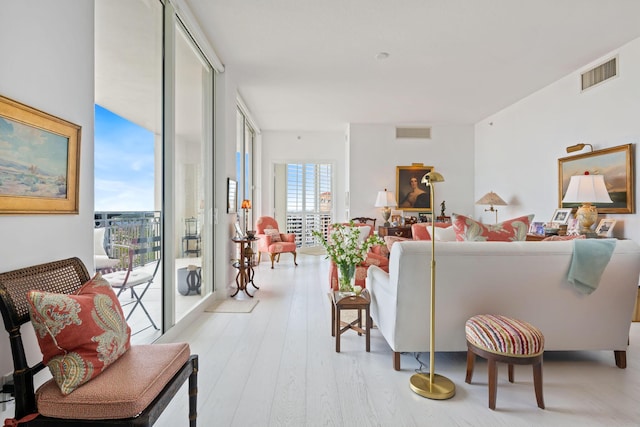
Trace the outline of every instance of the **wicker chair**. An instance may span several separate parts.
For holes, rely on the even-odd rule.
[[[46,366],[41,362],[29,367],[19,327],[30,321],[27,298],[28,290],[37,290],[63,294],[75,294],[85,283],[91,279],[85,266],[77,257],[0,273],[0,309],[9,338],[14,363],[15,419],[5,421],[5,425],[36,426],[152,426],[176,393],[188,378],[189,406],[189,426],[196,427],[198,355],[189,355],[189,347],[187,343],[140,345],[132,345],[129,350],[99,375],[67,395],[63,395],[53,378],[34,391],[34,375]]]

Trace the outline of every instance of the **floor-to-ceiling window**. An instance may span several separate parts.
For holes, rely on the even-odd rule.
[[[317,238],[311,232],[315,230],[326,232],[333,217],[332,190],[332,164],[302,163],[289,163],[285,165],[276,165],[275,177],[276,181],[275,188],[286,188],[283,195],[285,200],[278,202],[279,193],[276,189],[276,218],[280,224],[286,223],[286,232],[296,234],[296,243],[298,247],[314,246],[318,244]]]
[[[121,244],[129,244],[140,236],[159,236],[162,240],[162,250],[154,260],[161,259],[161,268],[142,299],[149,316],[138,308],[129,321],[137,342],[150,342],[172,325],[212,291],[213,234],[211,220],[213,198],[213,68],[201,53],[169,3],[158,0],[95,0],[95,79],[96,101],[95,196],[96,226],[107,228],[104,244],[112,256],[119,257],[112,249]],[[145,259],[135,268],[151,268]],[[151,319],[158,328],[148,327]]]
[[[236,148],[236,178],[238,182],[238,202],[245,200],[250,201],[252,208],[255,204],[253,190],[253,158],[255,138],[255,131],[251,125],[245,113],[239,108],[237,109],[236,132],[237,137]],[[240,209],[239,212],[243,217],[241,219],[248,229],[253,229],[253,209]],[[238,206],[241,207],[241,202]]]
[[[181,23],[176,19],[173,36],[175,49],[174,96],[174,133],[172,148],[173,156],[171,164],[175,188],[171,207],[176,236],[174,247],[175,255],[176,287],[175,312],[177,321],[192,308],[211,288],[212,249],[211,240],[211,225],[205,221],[206,204],[211,198],[212,184],[210,171],[212,147],[212,102],[213,70]]]
[[[96,227],[105,229],[103,244],[109,256],[125,262],[126,254],[121,248],[144,236],[161,236],[162,192],[161,146],[163,138],[162,113],[163,91],[162,60],[163,26],[163,4],[159,1],[113,0],[96,0],[95,5],[95,131],[94,139],[95,207]],[[120,297],[127,314],[133,309],[128,321],[137,342],[150,342],[161,334],[162,320],[162,282],[159,276],[144,294],[143,301],[148,317],[139,305],[131,304],[132,294],[124,291]],[[146,261],[134,260],[140,263],[136,268],[145,268]]]

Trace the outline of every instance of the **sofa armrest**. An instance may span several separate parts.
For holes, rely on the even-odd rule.
[[[383,335],[388,334],[387,330],[395,324],[397,292],[395,284],[391,284],[390,275],[382,269],[376,266],[370,266],[367,273],[366,283],[366,287],[370,293],[371,297],[371,316],[381,329]]]
[[[389,274],[381,268],[372,264],[368,269],[366,281],[367,287],[373,294],[374,290],[376,293],[381,292],[389,295],[396,293],[391,291],[390,278]]]

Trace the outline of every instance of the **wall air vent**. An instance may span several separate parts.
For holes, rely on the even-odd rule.
[[[581,74],[581,87],[582,91],[601,83],[613,77],[617,76],[617,57],[616,57]]]
[[[396,139],[431,139],[431,127],[396,127]]]

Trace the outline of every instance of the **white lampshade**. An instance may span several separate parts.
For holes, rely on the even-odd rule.
[[[576,211],[576,217],[580,229],[579,233],[591,238],[596,235],[590,230],[598,217],[597,208],[590,203],[613,203],[609,195],[602,175],[591,175],[587,173],[580,175],[571,176],[570,182],[565,195],[562,201],[566,203],[583,203]]]
[[[584,175],[577,175],[571,176],[570,182],[564,197],[562,201],[566,203],[613,203],[606,188],[603,175],[594,175],[586,174]]]
[[[383,191],[379,191],[375,203],[374,207],[395,207],[397,206],[393,192],[387,191],[386,189]]]

